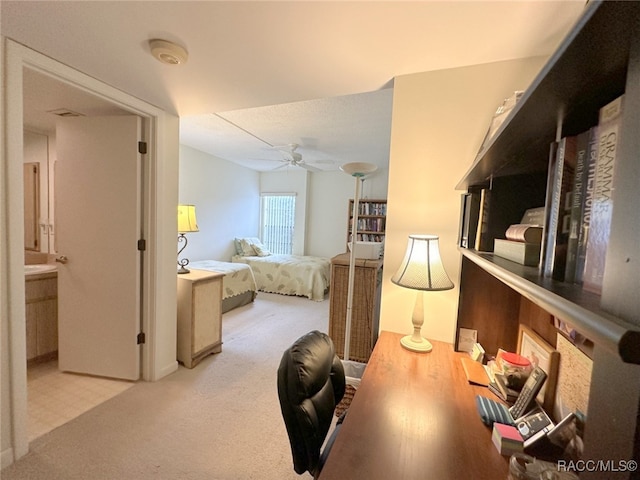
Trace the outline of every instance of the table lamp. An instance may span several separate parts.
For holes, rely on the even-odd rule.
[[[179,250],[177,255],[178,259],[177,263],[180,267],[177,272],[179,274],[185,274],[191,272],[186,267],[190,261],[187,258],[179,259],[181,253],[186,247],[188,242],[185,233],[191,233],[199,231],[196,220],[195,207],[194,205],[178,205],[178,246],[182,243],[184,244]]]
[[[410,235],[405,256],[398,270],[391,279],[392,283],[408,288],[418,290],[412,317],[413,329],[413,334],[401,338],[401,345],[408,350],[425,353],[433,350],[430,342],[421,336],[421,330],[424,320],[423,291],[435,291],[448,290],[454,287],[443,266],[439,251],[438,236],[432,235]]]

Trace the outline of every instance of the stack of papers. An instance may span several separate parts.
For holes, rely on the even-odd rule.
[[[523,451],[523,439],[516,427],[495,422],[493,425],[492,441],[501,455],[509,456],[514,453]]]

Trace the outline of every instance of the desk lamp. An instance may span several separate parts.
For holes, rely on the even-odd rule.
[[[392,283],[408,288],[418,290],[412,317],[413,329],[413,334],[401,338],[401,345],[408,350],[425,353],[433,350],[430,342],[421,336],[421,330],[424,320],[423,291],[435,291],[448,290],[454,287],[443,266],[439,251],[438,236],[432,235],[410,235],[405,256],[398,270],[391,279]]]
[[[185,233],[191,233],[199,231],[196,220],[195,209],[195,205],[178,205],[178,245],[185,243],[179,250],[177,255],[178,257],[178,261],[177,263],[180,267],[177,272],[179,274],[183,274],[191,272],[186,267],[190,261],[187,258],[179,259],[181,253],[186,247],[188,242]]]

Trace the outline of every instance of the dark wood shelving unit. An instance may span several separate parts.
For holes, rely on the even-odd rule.
[[[589,1],[582,16],[493,136],[478,154],[456,188],[467,191],[486,187],[492,190],[489,217],[491,239],[502,238],[507,225],[518,223],[525,209],[545,206],[550,144],[561,137],[578,134],[597,124],[599,109],[620,95],[625,94],[620,141],[614,174],[613,212],[602,295],[585,292],[579,285],[556,281],[544,276],[538,267],[526,267],[486,252],[460,248],[462,255],[458,327],[477,329],[478,338],[488,353],[495,353],[498,347],[515,350],[519,323],[526,324],[553,345],[557,334],[552,322],[554,316],[570,324],[593,343],[588,353],[593,363],[584,444],[583,460],[640,461],[640,223],[640,89],[640,2]],[[581,471],[580,479],[636,478],[637,472],[620,470],[604,471]]]

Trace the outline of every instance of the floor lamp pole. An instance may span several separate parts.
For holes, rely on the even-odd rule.
[[[355,193],[352,218],[353,216],[352,233],[349,266],[347,304],[345,330],[344,360],[348,360],[350,352],[350,342],[352,318],[354,288],[355,270],[357,232],[359,209],[360,185],[362,175],[354,174],[355,180]]]
[[[361,183],[366,175],[372,173],[377,169],[377,165],[361,162],[353,162],[342,165],[339,169],[355,178],[355,194],[353,206],[351,236],[351,247],[350,252],[346,315],[345,330],[344,361],[348,361],[350,353],[350,342],[352,318],[354,287],[357,234],[359,209],[360,191]]]

